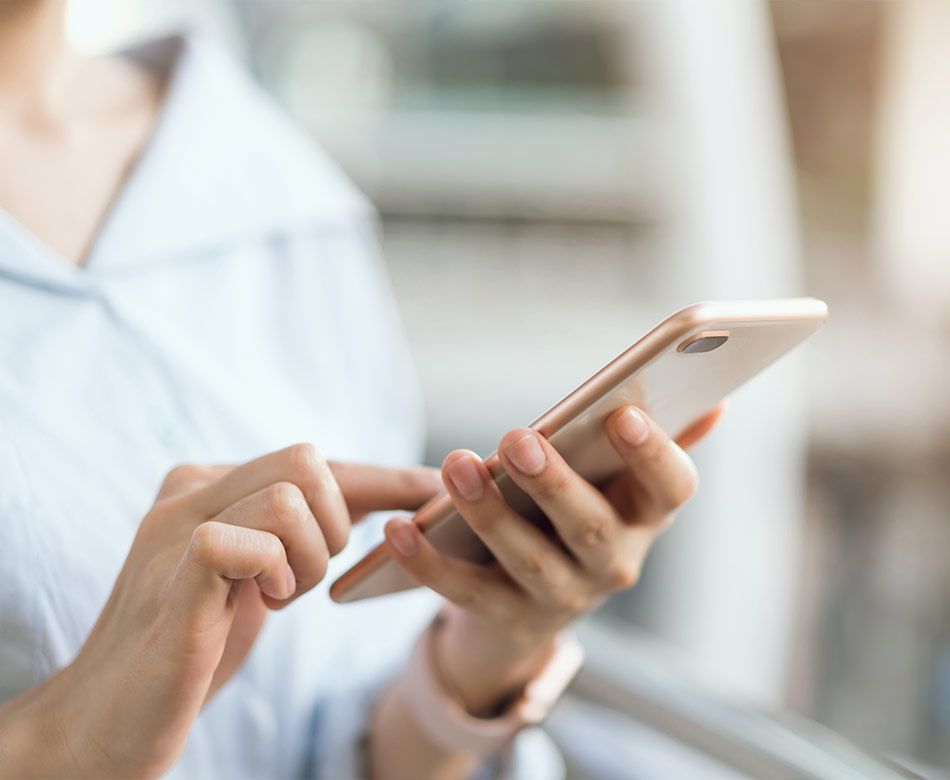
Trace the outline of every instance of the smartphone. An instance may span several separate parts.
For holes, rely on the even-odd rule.
[[[726,396],[814,333],[827,320],[827,304],[812,298],[699,303],[670,316],[534,422],[531,427],[547,438],[573,469],[593,484],[602,484],[621,471],[624,465],[607,438],[604,427],[607,416],[622,406],[635,405],[646,410],[672,437],[683,431]],[[448,493],[441,493],[418,510],[413,520],[434,546],[448,555],[476,562],[489,562],[492,556],[456,511]],[[390,558],[385,542],[374,549],[336,580],[329,591],[335,601],[344,603],[409,589],[419,585]],[[532,500],[508,478],[495,452],[484,462],[511,508],[537,522],[544,522]]]

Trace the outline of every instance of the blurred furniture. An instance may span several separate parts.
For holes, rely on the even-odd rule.
[[[803,718],[753,706],[723,694],[697,674],[690,660],[677,655],[629,626],[587,622],[579,629],[590,659],[572,686],[571,693],[553,713],[546,728],[564,752],[569,776],[600,780],[652,778],[701,778],[705,780],[798,779],[815,778],[841,780],[895,780],[922,777],[913,770],[888,759],[866,753],[824,727]],[[937,776],[926,768],[926,777]]]

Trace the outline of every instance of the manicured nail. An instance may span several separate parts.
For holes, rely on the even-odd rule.
[[[474,459],[471,455],[462,455],[447,468],[446,473],[456,489],[466,501],[472,502],[481,498],[483,491],[483,481]]]
[[[403,557],[413,557],[419,552],[419,544],[417,536],[417,532],[411,521],[395,519],[387,524],[385,528],[386,536],[390,542]]]
[[[504,452],[507,457],[521,473],[530,476],[538,475],[543,469],[546,460],[544,451],[535,434],[531,433],[526,435],[506,448]]]
[[[627,443],[633,446],[638,446],[644,443],[648,439],[650,432],[648,424],[641,413],[635,407],[628,407],[620,416],[617,422],[617,430],[622,439]]]
[[[295,593],[297,586],[296,577],[291,567],[287,565],[285,574],[286,584],[286,590],[288,594],[288,598]]]

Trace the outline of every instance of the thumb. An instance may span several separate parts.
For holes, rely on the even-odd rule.
[[[427,467],[395,468],[349,463],[331,462],[329,466],[340,488],[354,523],[371,511],[390,509],[416,509],[440,492],[445,491],[439,470]]]

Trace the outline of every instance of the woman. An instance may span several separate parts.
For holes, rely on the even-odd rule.
[[[224,57],[202,40],[167,39],[106,59],[83,60],[64,44],[62,0],[7,0],[0,8],[0,474],[0,772],[4,776],[197,776],[456,777],[501,771],[496,759],[506,753],[516,775],[531,751],[510,703],[562,653],[558,638],[569,623],[613,591],[633,585],[649,543],[695,488],[695,470],[677,445],[636,409],[621,410],[607,424],[611,440],[630,468],[601,492],[577,477],[544,441],[525,428],[506,433],[499,446],[508,473],[543,507],[564,544],[558,544],[512,513],[486,483],[486,469],[471,452],[451,453],[440,473],[412,466],[421,445],[419,405],[373,239],[373,212],[331,164],[296,132]],[[379,528],[349,526],[372,510],[417,507],[443,485],[501,564],[491,570],[444,558],[406,520],[392,519],[384,530],[394,557],[429,591],[344,607],[329,604],[324,583],[363,552]],[[712,426],[712,414],[680,441],[689,444]]]

